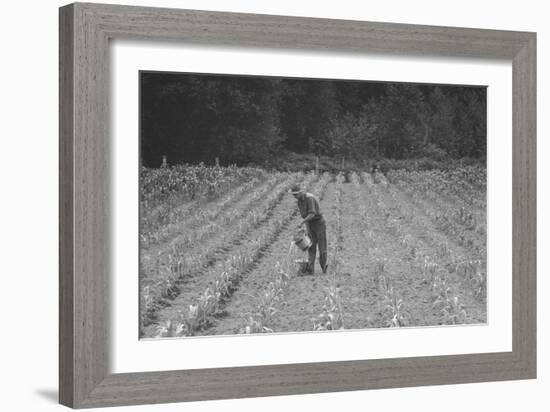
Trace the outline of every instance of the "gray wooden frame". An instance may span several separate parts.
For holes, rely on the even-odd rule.
[[[76,408],[280,395],[535,378],[536,372],[536,33],[349,21],[322,19],[76,3],[60,8],[60,202],[59,397],[62,404]],[[141,39],[306,50],[329,50],[504,59],[513,62],[513,301],[513,348],[512,352],[407,358],[137,373],[109,374],[108,329],[108,213],[108,98],[109,38]]]

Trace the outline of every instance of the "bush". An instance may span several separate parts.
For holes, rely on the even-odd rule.
[[[446,153],[442,150],[436,147],[426,149],[432,156],[422,156],[417,158],[405,159],[377,158],[367,158],[359,160],[345,158],[344,166],[342,169],[342,157],[337,157],[319,156],[319,168],[320,172],[327,172],[336,173],[340,172],[347,173],[354,171],[365,171],[370,172],[374,166],[378,166],[379,171],[385,174],[390,170],[399,169],[404,169],[409,171],[440,170],[445,170],[452,169],[463,166],[485,166],[486,162],[485,158],[475,158],[449,159]],[[309,153],[302,154],[293,152],[286,152],[285,154],[267,161],[264,167],[275,170],[291,172],[306,172],[315,170],[316,162],[316,155]]]

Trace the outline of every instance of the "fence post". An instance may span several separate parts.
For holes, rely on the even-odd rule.
[[[319,173],[319,156],[316,156],[315,168],[315,172],[317,176]]]

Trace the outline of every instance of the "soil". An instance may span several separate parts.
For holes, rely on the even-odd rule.
[[[291,276],[265,325],[274,332],[312,331],[326,307],[325,297],[330,286],[336,286],[341,302],[345,329],[391,327],[395,309],[391,304],[391,296],[401,303],[399,313],[402,326],[410,327],[443,325],[455,322],[437,301],[442,296],[433,283],[443,280],[448,299],[460,304],[459,323],[486,323],[486,300],[476,292],[470,281],[456,271],[457,263],[470,260],[480,260],[485,270],[486,240],[484,232],[457,223],[442,225],[439,216],[457,207],[453,200],[440,195],[430,200],[402,184],[390,184],[384,179],[372,180],[368,174],[357,180],[346,178],[343,184],[333,179],[317,194],[321,199],[321,206],[327,225],[329,271],[323,275],[317,259],[314,275],[299,276],[295,260],[306,259],[305,253],[290,245],[296,227],[300,221],[295,200],[286,194],[270,213],[268,220],[294,210],[253,263],[240,274],[238,286],[221,304],[222,310],[213,316],[207,326],[195,333],[206,335],[225,335],[239,333],[247,323],[248,318],[257,312],[258,303],[270,282],[278,277],[278,267],[282,267]],[[211,266],[183,280],[180,286],[182,292],[156,313],[156,321],[143,330],[143,336],[154,336],[158,323],[177,317],[178,312],[184,312],[215,279],[222,268],[218,265],[242,248],[249,248],[264,226],[260,225],[246,233],[246,237],[235,239],[219,252]],[[425,269],[426,261],[437,266],[437,280],[428,276]],[[157,245],[147,257],[158,255],[169,243]],[[484,209],[472,206],[477,220],[485,218]],[[479,191],[477,200],[468,204],[483,204],[485,195]],[[241,207],[255,207],[242,198]],[[154,266],[145,260],[144,269]]]

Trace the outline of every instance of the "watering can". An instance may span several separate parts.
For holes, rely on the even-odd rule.
[[[294,236],[293,241],[294,239],[294,244],[303,251],[305,251],[309,249],[312,244],[311,238],[308,235],[306,230],[304,229],[300,229]]]

